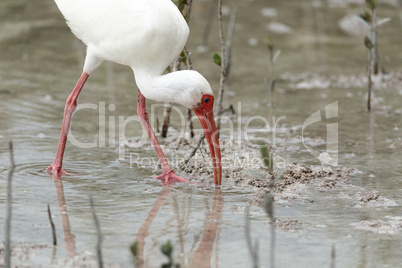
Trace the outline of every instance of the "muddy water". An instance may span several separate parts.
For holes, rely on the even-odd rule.
[[[159,170],[140,167],[139,155],[146,161],[156,161],[151,147],[127,148],[121,160],[122,150],[118,133],[109,134],[110,124],[117,126],[120,118],[136,115],[136,90],[132,73],[128,68],[105,62],[91,77],[79,99],[79,103],[91,105],[75,114],[71,132],[78,142],[98,144],[92,148],[82,149],[68,142],[64,162],[64,168],[74,174],[54,182],[43,170],[52,162],[57,144],[65,100],[81,71],[85,49],[68,30],[54,3],[49,0],[38,0],[34,3],[16,0],[3,0],[0,4],[0,173],[6,177],[8,162],[7,142],[13,138],[17,165],[13,187],[13,241],[50,245],[51,236],[45,206],[50,204],[54,217],[59,245],[54,252],[50,247],[31,254],[29,261],[14,259],[14,263],[31,263],[36,266],[60,262],[76,255],[92,257],[95,253],[96,237],[87,196],[93,195],[104,238],[103,253],[106,262],[128,266],[133,263],[128,246],[137,239],[140,246],[139,256],[148,266],[158,267],[165,261],[158,247],[169,239],[173,242],[175,261],[187,265],[222,267],[247,267],[251,264],[244,233],[244,210],[253,191],[226,181],[221,193],[208,187],[185,185],[166,187],[152,179]],[[329,267],[331,246],[336,246],[336,262],[339,267],[397,267],[401,262],[401,221],[394,217],[401,216],[401,120],[401,86],[385,87],[376,91],[376,111],[369,117],[366,111],[365,87],[344,88],[336,84],[340,75],[364,74],[365,68],[365,53],[361,36],[348,36],[338,28],[338,21],[347,14],[364,10],[361,6],[333,6],[337,1],[236,1],[227,2],[229,8],[238,7],[237,22],[234,40],[232,74],[228,86],[226,103],[233,102],[237,111],[241,110],[241,130],[249,117],[258,115],[268,119],[285,117],[278,123],[276,153],[288,163],[321,164],[301,143],[301,127],[308,117],[320,110],[324,119],[306,128],[304,135],[308,145],[320,154],[327,149],[327,124],[338,124],[339,165],[360,170],[359,175],[351,177],[347,185],[330,191],[324,191],[317,187],[306,187],[293,201],[279,200],[275,208],[278,217],[300,221],[303,228],[291,231],[279,231],[277,235],[276,262],[278,267]],[[206,76],[215,89],[219,85],[219,68],[212,63],[211,52],[219,50],[216,29],[212,29],[208,53],[198,52],[209,7],[210,1],[195,1],[191,21],[192,31],[189,44],[195,68]],[[380,17],[391,17],[392,21],[380,30],[380,63],[388,71],[398,72],[402,60],[399,9],[385,4],[379,11]],[[269,101],[264,79],[268,71],[267,50],[263,42],[268,25],[273,22],[280,22],[292,28],[289,34],[271,34],[276,48],[283,50],[273,72],[278,78],[273,109],[267,106]],[[267,267],[269,260],[270,231],[266,216],[260,207],[251,206],[252,237],[260,239],[260,266]],[[298,83],[321,78],[326,82],[332,78],[331,86],[321,89],[297,89]],[[0,240],[4,236],[5,180],[0,180]],[[386,201],[373,204],[357,202],[356,197],[376,190]],[[325,119],[324,107],[338,100],[338,114],[336,118]],[[142,136],[139,123],[133,122],[126,127],[126,138]],[[294,82],[288,79],[307,72],[313,72],[320,76],[316,79],[300,79]],[[170,132],[173,138],[180,129],[179,117],[174,113]],[[262,15],[263,8],[275,8],[278,16],[271,18]],[[252,138],[272,140],[272,135],[250,131]],[[251,123],[252,127],[261,129],[265,124],[256,120]],[[157,107],[155,114],[162,116],[162,107]],[[360,222],[369,221],[370,228]]]

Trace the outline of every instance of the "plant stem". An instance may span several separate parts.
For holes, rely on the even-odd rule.
[[[188,157],[185,159],[184,164],[187,164],[195,154],[198,149],[203,141],[205,137],[205,135],[206,134],[202,133],[199,138],[196,145],[190,153]]]
[[[372,70],[372,53],[369,53],[369,57],[368,72],[368,101],[367,105],[369,113],[371,110],[371,100],[372,82],[371,78]]]
[[[187,118],[189,126],[190,137],[193,138],[195,136],[193,126],[193,121],[191,120],[192,118],[192,111],[191,109],[187,109],[187,112],[188,118]]]
[[[165,103],[164,115],[164,119],[162,127],[161,137],[166,138],[170,122],[170,115],[172,108],[172,104],[170,103]]]
[[[187,9],[185,17],[187,24],[189,23],[191,11],[192,5],[192,0],[188,0],[187,5]]]
[[[223,108],[222,105],[223,99],[224,89],[226,78],[226,69],[225,71],[226,63],[226,57],[225,50],[226,50],[225,46],[223,29],[222,16],[222,0],[218,0],[218,9],[219,31],[220,40],[221,52],[221,69],[220,86],[218,100],[217,125],[216,123],[218,134],[220,130],[221,120],[220,116],[221,116]]]
[[[378,73],[379,62],[378,53],[378,44],[377,35],[378,31],[376,26],[375,26],[377,22],[377,7],[373,10],[372,15],[372,38],[374,47],[373,47],[372,51],[373,55],[372,54],[373,68],[373,72],[376,76]]]

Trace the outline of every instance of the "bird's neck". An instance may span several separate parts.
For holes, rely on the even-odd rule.
[[[184,99],[186,94],[186,75],[185,73],[189,71],[179,71],[170,73],[163,75],[159,74],[155,74],[148,72],[134,71],[137,86],[143,95],[148,99],[149,99],[161,102],[172,102],[181,104],[186,106],[186,103]]]

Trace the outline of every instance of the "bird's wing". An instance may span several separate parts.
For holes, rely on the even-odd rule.
[[[55,0],[73,33],[102,58],[133,67],[140,66],[158,67],[160,73],[176,58],[183,48],[187,39],[189,31],[185,21],[175,5],[169,0],[59,0]]]

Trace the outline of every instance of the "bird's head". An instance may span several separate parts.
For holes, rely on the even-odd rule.
[[[214,181],[216,185],[221,185],[222,173],[221,158],[221,154],[219,142],[219,138],[215,122],[213,110],[214,100],[213,92],[209,83],[202,75],[195,71],[183,71],[182,74],[185,72],[185,90],[183,90],[183,98],[181,104],[193,110],[199,119],[204,131],[209,146],[214,170]]]
[[[209,83],[202,75],[195,71],[186,71],[173,72],[156,78],[157,79],[150,79],[146,76],[142,76],[135,72],[137,84],[146,98],[152,99],[157,101],[166,102],[173,102],[181,104],[186,107],[193,110],[199,119],[204,131],[206,138],[208,142],[214,169],[214,180],[215,184],[220,185],[222,176],[221,155],[217,130],[214,119],[213,108],[214,101],[213,92]]]
[[[221,154],[219,142],[219,138],[214,118],[213,109],[214,97],[209,94],[203,94],[200,99],[198,103],[193,109],[193,110],[199,119],[204,131],[205,136],[209,145],[214,171],[214,179],[215,185],[221,185],[222,173],[221,158]]]

